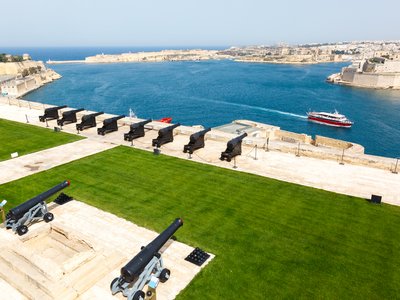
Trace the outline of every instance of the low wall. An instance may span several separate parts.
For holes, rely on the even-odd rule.
[[[319,145],[336,148],[341,149],[348,149],[352,147],[352,143],[345,141],[334,139],[322,136],[316,135],[315,138],[315,146],[319,146]]]
[[[300,134],[292,132],[281,130],[275,130],[274,133],[275,138],[282,141],[292,143],[302,143],[309,144],[313,141],[312,140],[311,136],[304,134]]]

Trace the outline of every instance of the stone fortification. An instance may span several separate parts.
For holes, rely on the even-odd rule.
[[[53,70],[46,68],[43,62],[27,60],[22,62],[14,62],[0,63],[0,86],[2,95],[12,97],[20,97],[29,92],[57,79],[61,78],[61,76]]]
[[[173,61],[192,61],[205,60],[226,58],[226,56],[218,55],[216,50],[202,50],[164,50],[156,52],[148,52],[126,53],[113,55],[101,54],[94,56],[86,57],[85,62],[88,63],[107,63],[130,62],[150,62]]]
[[[9,62],[3,63],[5,62],[0,62],[0,75],[14,75],[16,76],[23,73],[26,69],[28,72],[30,68],[33,68],[42,70],[46,70],[46,68],[43,62],[42,61],[38,61],[26,60],[28,61],[16,62]]]
[[[355,62],[351,65],[342,69],[341,73],[334,74],[328,77],[326,81],[330,82],[345,85],[369,88],[388,89],[400,89],[400,61],[398,53],[393,55],[382,57],[376,57],[369,59],[365,59],[359,62]]]

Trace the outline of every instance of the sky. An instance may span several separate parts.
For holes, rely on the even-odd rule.
[[[236,1],[204,0],[200,1],[186,0],[58,0],[11,1],[0,0],[0,23],[1,33],[0,47],[44,46],[48,47],[83,46],[223,46],[270,45],[283,42],[290,44],[360,40],[400,40],[400,1],[396,0],[351,0],[324,1],[320,0],[273,0],[248,0]]]

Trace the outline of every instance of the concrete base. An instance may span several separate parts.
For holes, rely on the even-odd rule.
[[[29,232],[21,237],[3,227],[0,231],[0,289],[5,299],[91,299],[127,299],[120,293],[112,297],[110,290],[110,284],[112,280],[120,275],[120,268],[124,265],[140,251],[140,247],[146,245],[156,237],[157,233],[137,226],[127,221],[83,203],[76,201],[72,201],[62,206],[53,203],[48,206],[56,218],[51,223],[39,222],[29,227]],[[165,266],[171,270],[171,278],[165,283],[160,283],[157,289],[158,299],[173,299],[214,256],[212,256],[201,268],[183,259],[194,249],[180,242],[170,240],[161,250]]]

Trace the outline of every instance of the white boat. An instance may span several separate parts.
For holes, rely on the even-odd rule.
[[[309,120],[313,122],[330,126],[350,128],[353,124],[353,122],[346,118],[346,116],[342,114],[339,114],[335,109],[335,113],[319,112],[309,112],[307,113],[308,119]]]

